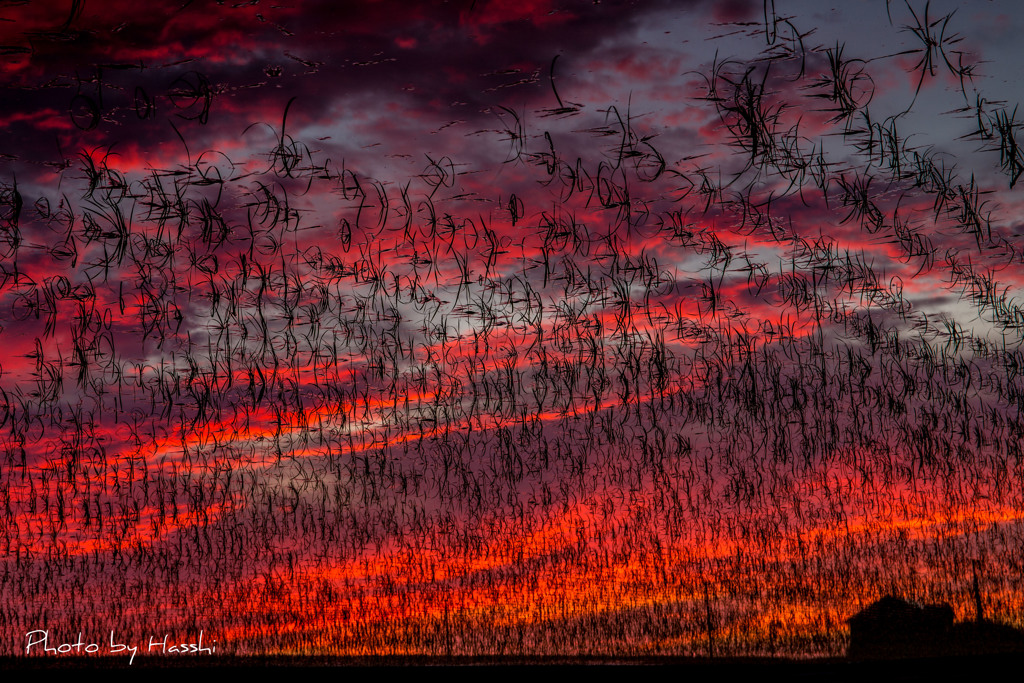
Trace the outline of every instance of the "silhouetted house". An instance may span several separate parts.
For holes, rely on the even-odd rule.
[[[885,596],[849,619],[850,635],[849,657],[857,659],[880,658],[928,657],[947,654],[946,650],[954,625],[954,611],[949,605],[918,605],[893,596]]]
[[[918,605],[893,596],[885,596],[849,619],[850,637],[848,656],[852,659],[878,659],[932,657],[958,655],[984,655],[1010,653],[1024,653],[1024,631],[984,619],[979,615],[974,621],[954,622],[954,611],[949,605]]]

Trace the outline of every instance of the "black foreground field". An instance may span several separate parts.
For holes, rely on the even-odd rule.
[[[536,657],[530,658],[468,657],[462,658],[406,657],[348,658],[274,656],[270,657],[187,656],[176,659],[164,657],[138,657],[131,667],[122,657],[9,657],[0,659],[0,670],[23,673],[36,672],[102,671],[107,680],[125,675],[134,679],[141,674],[148,678],[165,673],[171,676],[240,676],[260,674],[285,675],[285,670],[295,669],[305,679],[320,677],[326,680],[369,680],[394,675],[442,675],[445,679],[464,678],[478,679],[503,674],[557,679],[571,676],[612,675],[617,677],[674,680],[810,680],[833,681],[888,680],[896,681],[955,680],[1000,672],[1020,671],[1024,661],[1024,654],[942,657],[860,661],[843,658],[788,659],[784,658],[692,658],[685,657],[587,658]]]

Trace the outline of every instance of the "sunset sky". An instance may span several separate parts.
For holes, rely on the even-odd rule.
[[[455,0],[448,2],[0,2],[0,625],[0,654],[25,654],[26,632],[195,638],[201,630],[225,654],[842,655],[850,616],[885,593],[953,607],[959,619],[973,618],[976,576],[989,618],[1024,625],[1024,350],[1024,270],[1019,48],[1024,13],[1015,2],[725,0],[674,2]]]

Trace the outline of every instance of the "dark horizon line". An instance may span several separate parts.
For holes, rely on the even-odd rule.
[[[1024,653],[971,654],[967,653],[933,657],[901,657],[864,659],[841,656],[732,655],[728,656],[644,654],[639,655],[360,655],[157,655],[136,657],[133,664],[129,664],[127,655],[16,655],[0,656],[0,670],[78,668],[147,669],[256,668],[302,667],[307,668],[351,668],[468,667],[477,668],[514,666],[547,667],[609,665],[618,666],[741,667],[783,667],[790,666],[811,669],[822,666],[884,666],[900,663],[920,665],[1003,660],[1024,663]]]

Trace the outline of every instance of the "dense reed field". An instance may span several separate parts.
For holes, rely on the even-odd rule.
[[[466,2],[426,8],[385,1],[342,10],[327,3],[186,3],[155,10],[78,1],[0,4],[0,132],[0,655],[192,656],[837,656],[846,652],[848,618],[884,594],[951,606],[959,619],[974,617],[979,592],[986,618],[1024,624],[1024,312],[1017,298],[1022,276],[1018,85],[1004,71],[1021,11],[1011,3],[863,2],[832,19],[805,2],[688,3]]]

